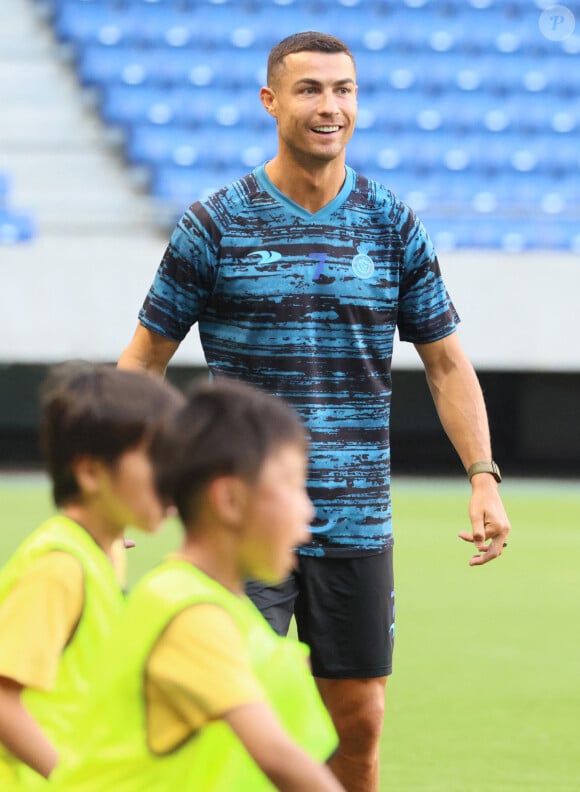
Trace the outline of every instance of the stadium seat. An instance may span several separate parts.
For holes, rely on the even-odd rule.
[[[66,0],[55,9],[54,20],[54,29],[56,34],[61,41],[80,47],[90,43],[99,43],[111,46],[118,44],[124,41],[130,41],[132,37],[132,17],[123,10],[112,4],[101,2],[75,2],[75,0]]]
[[[176,4],[169,6],[152,4],[141,7],[130,6],[127,13],[132,20],[133,39],[144,46],[194,47],[199,46],[210,47],[223,36],[224,28],[223,16],[221,20],[216,13],[219,9],[223,15],[223,9],[212,8],[204,5],[183,7]],[[230,6],[227,11],[228,24],[234,24],[237,14],[237,6]]]
[[[210,169],[239,167],[248,169],[263,162],[275,152],[275,137],[273,130],[270,136],[262,135],[258,136],[250,130],[240,130],[234,137],[229,129],[211,126],[194,129],[190,127],[173,125],[164,127],[147,124],[138,124],[130,130],[126,144],[126,152],[129,163],[150,165],[169,164],[185,166],[201,164]]]
[[[81,83],[88,85],[99,85],[111,83],[162,85],[217,85],[221,87],[259,87],[266,82],[266,72],[263,56],[253,50],[234,50],[230,47],[208,50],[171,47],[165,44],[145,47],[134,45],[121,45],[114,47],[96,44],[91,44],[84,47],[78,58],[77,69]]]
[[[217,90],[212,87],[180,86],[169,88],[139,85],[132,86],[122,85],[109,85],[104,91],[100,109],[103,119],[109,124],[127,127],[134,123],[148,122],[160,125],[177,124],[201,124],[212,122],[218,126],[229,127],[245,126],[258,129],[262,127],[270,126],[270,118],[261,107],[256,89],[234,93],[225,89]]]
[[[7,171],[0,170],[0,209],[6,205],[7,199],[9,195],[11,186],[10,176]]]
[[[209,169],[193,166],[188,168],[171,165],[160,165],[153,169],[151,179],[151,192],[154,197],[166,203],[173,208],[177,214],[185,210],[191,203],[204,198],[216,190],[247,173],[249,169],[242,166],[231,169]]]
[[[7,208],[0,208],[0,244],[12,244],[30,241],[36,237],[36,228],[33,216],[29,212],[18,211]]]
[[[147,51],[132,45],[122,45],[115,47],[91,43],[82,48],[78,55],[77,62],[77,73],[80,80],[84,85],[98,85],[117,82],[122,82],[128,84],[137,84],[148,82],[151,78],[151,64]]]
[[[36,235],[36,225],[33,213],[13,208],[11,199],[12,187],[12,178],[11,173],[5,170],[0,170],[0,244],[11,244],[33,240]]]

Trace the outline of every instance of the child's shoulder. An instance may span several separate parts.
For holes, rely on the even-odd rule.
[[[50,609],[51,603],[57,603],[75,611],[81,611],[84,598],[84,569],[79,559],[63,550],[52,549],[31,559],[29,563],[14,571],[9,585],[2,600],[9,598],[13,601],[25,602],[42,600],[43,609]]]
[[[27,575],[34,576],[32,575],[40,576],[46,580],[53,580],[60,585],[65,586],[68,590],[79,589],[83,587],[84,573],[83,565],[80,560],[74,555],[62,549],[51,549],[36,558],[29,568]]]

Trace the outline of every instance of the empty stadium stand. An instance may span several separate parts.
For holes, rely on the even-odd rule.
[[[389,185],[422,214],[439,247],[488,247],[508,250],[540,248],[580,251],[580,36],[577,31],[558,41],[539,28],[539,15],[549,2],[526,0],[205,0],[35,0],[51,21],[55,36],[72,58],[80,84],[96,96],[102,121],[117,131],[128,165],[139,169],[151,194],[161,207],[160,216],[173,222],[186,205],[268,158],[275,149],[275,130],[258,101],[257,89],[264,81],[268,49],[283,36],[302,29],[318,29],[338,35],[350,44],[358,62],[360,90],[359,128],[350,144],[347,160],[360,171]],[[580,17],[578,3],[567,6]]]

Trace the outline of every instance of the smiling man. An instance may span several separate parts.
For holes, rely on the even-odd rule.
[[[311,541],[297,549],[297,569],[280,587],[250,581],[246,591],[278,633],[285,634],[294,613],[300,638],[311,647],[312,670],[341,742],[329,764],[348,792],[376,792],[379,787],[379,747],[387,676],[391,673],[394,625],[389,426],[393,335],[414,344],[423,363],[438,414],[471,480],[470,529],[459,535],[477,549],[470,563],[481,566],[500,555],[510,526],[498,492],[499,472],[492,458],[486,410],[478,380],[456,337],[457,315],[445,288],[431,240],[414,212],[385,187],[346,167],[346,148],[355,128],[357,108],[356,68],[352,54],[343,42],[327,34],[307,32],[288,37],[273,48],[268,59],[268,83],[260,92],[261,103],[277,124],[278,148],[275,158],[187,210],[177,225],[141,312],[135,334],[118,365],[162,373],[192,325],[197,322],[206,359],[213,376],[241,379],[290,401],[306,423],[310,436],[309,492],[316,509]]]
[[[276,119],[278,134],[278,154],[265,168],[267,176],[286,196],[311,213],[317,212],[336,197],[345,181],[344,162],[346,145],[354,132],[357,110],[357,90],[355,64],[350,51],[345,47],[342,51],[332,48],[332,41],[327,43],[327,51],[293,51],[296,41],[313,34],[299,34],[285,40],[271,51],[268,63],[268,86],[261,89],[261,100],[266,110]]]

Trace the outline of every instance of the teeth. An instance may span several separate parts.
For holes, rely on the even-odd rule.
[[[316,127],[315,126],[314,131],[321,132],[335,132],[339,130],[339,126],[319,126],[321,127]]]

